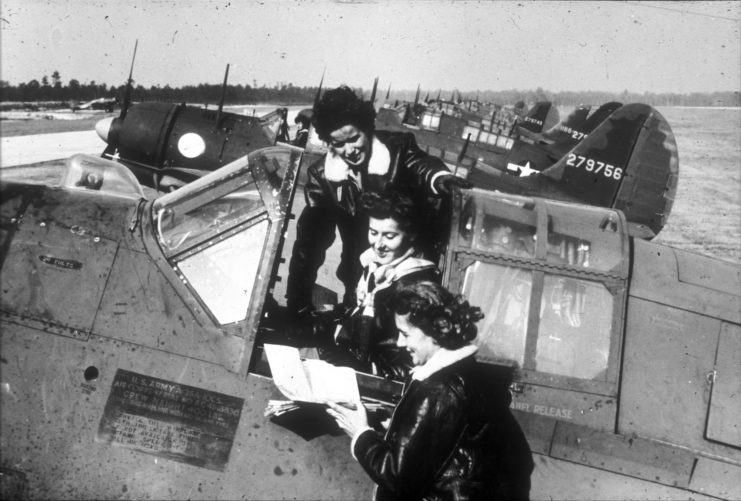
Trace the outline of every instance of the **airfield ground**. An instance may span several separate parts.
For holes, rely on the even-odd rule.
[[[741,143],[738,139],[741,135],[741,108],[682,108],[659,108],[671,126],[678,146],[680,175],[677,195],[672,213],[665,228],[655,240],[658,242],[741,264]],[[98,119],[111,114],[97,114],[90,117],[74,120],[37,119],[33,120],[0,120],[0,136],[5,144],[6,138],[30,135],[78,131],[91,131]],[[334,282],[333,269],[322,269],[319,279]],[[559,110],[564,117],[569,111],[568,107]],[[301,196],[296,196],[296,202],[300,203]]]

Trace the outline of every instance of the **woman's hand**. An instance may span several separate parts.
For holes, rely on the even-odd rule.
[[[348,404],[339,404],[327,400],[326,405],[328,406],[327,413],[335,419],[337,423],[350,437],[354,437],[357,432],[368,427],[368,423],[366,411],[364,407],[360,401]]]

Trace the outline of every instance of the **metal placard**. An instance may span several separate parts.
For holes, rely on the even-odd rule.
[[[244,403],[244,399],[118,369],[114,378],[97,434],[96,441],[129,448],[158,456],[217,471],[224,471],[227,464]]]

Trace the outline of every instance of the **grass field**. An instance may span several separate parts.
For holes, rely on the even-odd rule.
[[[74,120],[53,120],[46,119],[24,120],[0,120],[0,137],[6,137],[23,136],[37,134],[84,131],[94,130],[96,123],[103,118],[109,116],[117,116],[117,114],[101,114]]]
[[[741,108],[660,108],[675,134],[679,155],[679,186],[673,210],[666,226],[655,240],[659,242],[741,264],[741,140]],[[96,122],[106,115],[100,114],[93,117],[76,120],[0,120],[0,136],[7,137],[22,135],[85,130],[92,130]],[[562,117],[569,112],[569,108],[561,110]]]
[[[698,252],[741,264],[741,140],[741,108],[663,108],[659,110],[666,118],[673,130],[678,147],[679,159],[679,184],[673,211],[666,225],[655,241],[673,246]]]

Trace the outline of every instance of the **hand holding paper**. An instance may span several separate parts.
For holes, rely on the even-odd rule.
[[[360,398],[355,371],[348,367],[337,367],[320,360],[301,360],[299,352],[297,348],[279,345],[265,344],[264,348],[269,362],[274,382],[283,395],[292,400],[305,402],[322,403],[329,401],[348,404],[354,404],[360,402]]]

